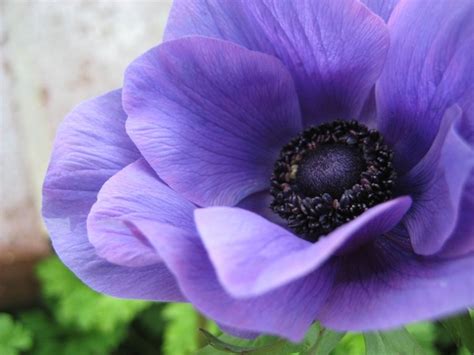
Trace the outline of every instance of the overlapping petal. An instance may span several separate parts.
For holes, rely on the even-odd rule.
[[[294,78],[306,124],[314,124],[329,119],[352,119],[358,116],[367,97],[382,69],[389,44],[389,36],[383,20],[374,14],[358,1],[346,0],[263,0],[249,1],[241,0],[231,1],[209,0],[176,0],[172,7],[165,35],[168,40],[190,35],[201,35],[223,39],[240,44],[250,49],[270,54],[279,58],[289,69]]]
[[[128,114],[127,131],[149,163],[166,183],[191,201],[203,206],[220,204],[233,205],[248,195],[264,189],[268,186],[273,164],[283,143],[288,141],[301,130],[301,118],[294,86],[290,75],[278,60],[267,55],[250,51],[238,45],[214,39],[199,37],[190,37],[164,43],[148,52],[132,63],[126,72],[123,97],[125,110]]]
[[[97,199],[90,212],[87,223],[89,240],[94,246],[98,255],[113,263],[126,266],[144,266],[162,262],[158,254],[142,234],[129,223],[137,218],[150,219],[192,232],[195,231],[193,216],[194,205],[181,197],[162,182],[151,168],[144,160],[140,159],[124,168],[105,183],[99,193]]]
[[[401,326],[410,322],[434,319],[462,311],[467,307],[474,304],[474,253],[461,258],[447,260],[431,257],[432,258],[418,256],[411,250],[409,238],[403,232],[398,234],[377,239],[370,245],[354,254],[347,255],[331,261],[330,267],[337,271],[331,293],[323,310],[318,316],[324,326],[337,330],[368,331],[388,329]]]
[[[471,253],[474,253],[474,224],[472,218],[474,214],[474,168],[470,173],[470,175],[465,184],[457,216],[456,227],[444,245],[442,250],[437,254],[449,257],[453,257],[460,256]]]
[[[134,268],[125,267],[112,264],[96,255],[94,248],[90,243],[87,236],[86,219],[91,207],[96,200],[97,194],[104,182],[127,165],[140,157],[139,153],[125,132],[125,115],[121,106],[121,92],[117,90],[83,103],[76,108],[66,117],[57,134],[50,163],[43,187],[43,215],[55,250],[65,264],[83,281],[95,290],[119,297],[150,299],[156,299],[158,294],[162,300],[183,300],[183,298],[174,281],[168,290],[162,288],[161,280],[165,278],[173,280],[169,272],[165,274],[153,266]]]
[[[220,281],[228,293],[237,298],[257,296],[301,278],[319,267],[336,253],[344,253],[351,252],[370,240],[392,229],[401,219],[412,203],[410,197],[403,197],[375,206],[353,221],[342,226],[313,244],[299,238],[287,230],[251,212],[242,209],[225,207],[214,207],[195,210],[196,226]]]
[[[369,9],[382,18],[387,23],[389,19],[393,10],[400,0],[361,0]]]
[[[474,60],[474,2],[467,0],[452,1],[448,0],[431,1],[421,0],[401,0],[392,15],[388,24],[391,36],[391,44],[384,70],[376,87],[379,127],[388,142],[394,147],[396,168],[399,172],[404,173],[414,166],[429,149],[436,135],[445,110],[454,104],[473,97],[474,93],[474,71],[472,67]]]
[[[236,299],[228,295],[219,283],[214,269],[198,236],[175,229],[167,225],[161,225],[149,220],[136,220],[134,225],[149,239],[176,277],[185,296],[204,314],[224,326],[238,329],[247,332],[261,332],[283,336],[294,341],[300,341],[308,328],[315,319],[317,313],[326,298],[331,282],[331,270],[321,269],[286,286],[261,296],[243,300]]]
[[[420,162],[403,177],[400,182],[405,191],[410,191],[414,199],[414,205],[404,220],[412,241],[414,249],[417,253],[426,255],[433,254],[439,251],[454,231],[459,217],[459,211],[466,183],[474,166],[474,151],[459,134],[456,125],[462,114],[461,110],[456,105],[447,110],[437,136],[430,149]]]

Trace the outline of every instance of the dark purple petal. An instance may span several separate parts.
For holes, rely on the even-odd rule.
[[[51,160],[43,187],[43,216],[52,240],[54,248],[61,259],[80,279],[94,289],[118,297],[149,299],[156,299],[159,293],[161,300],[184,300],[173,278],[166,268],[151,266],[136,268],[124,267],[112,264],[97,256],[87,237],[86,219],[91,207],[96,200],[97,194],[104,182],[121,169],[141,156],[125,132],[125,114],[121,107],[121,94],[118,90],[85,102],[80,105],[67,116],[58,131]]]
[[[465,184],[461,202],[458,213],[457,223],[454,231],[447,241],[442,250],[437,254],[450,257],[464,255],[470,253],[474,253],[474,224],[472,219],[474,215],[474,170],[471,170],[468,180]]]
[[[393,146],[395,151],[395,164],[399,173],[407,172],[428,150],[437,133],[443,115],[446,109],[456,102],[461,102],[474,95],[474,71],[472,67],[474,60],[474,2],[470,0],[461,0],[457,1],[447,0],[430,1],[422,0],[401,0],[389,20],[389,28],[391,36],[391,46],[383,72],[376,87],[379,127],[387,142]]]
[[[228,40],[242,45],[248,48],[276,56],[288,67],[295,81],[306,124],[313,124],[330,119],[352,119],[358,116],[369,92],[382,70],[389,44],[389,36],[385,25],[382,20],[358,1],[338,0],[297,0],[251,0],[224,1],[218,0],[176,0],[172,8],[164,39],[174,39],[190,35],[201,35]]]
[[[190,37],[164,43],[148,52],[133,62],[126,72],[123,97],[125,110],[128,114],[127,131],[149,163],[166,183],[191,201],[203,206],[220,204],[233,205],[248,195],[267,188],[274,162],[282,145],[301,130],[301,120],[298,103],[291,76],[277,59],[261,53],[253,52],[232,43],[201,37]]]
[[[418,256],[411,251],[409,237],[401,235],[378,238],[373,244],[362,249],[355,254],[347,255],[331,261],[331,266],[337,270],[332,291],[323,310],[318,317],[325,326],[336,330],[367,331],[388,329],[401,326],[407,323],[424,320],[431,320],[465,310],[468,307],[474,305],[474,254],[458,259],[445,260]]]
[[[330,270],[322,269],[290,284],[261,296],[243,300],[234,299],[226,293],[218,281],[214,269],[200,240],[196,235],[188,234],[179,229],[174,229],[167,225],[160,225],[149,220],[142,221],[137,220],[135,226],[146,235],[176,277],[183,293],[203,314],[226,327],[235,328],[241,331],[258,332],[273,334],[286,337],[293,341],[300,341],[313,321],[328,292],[331,282]]]
[[[237,298],[257,296],[301,278],[319,267],[334,254],[353,251],[370,240],[392,229],[401,219],[412,203],[410,197],[403,197],[375,206],[354,220],[342,226],[313,244],[297,237],[287,230],[251,212],[239,208],[223,207],[214,207],[195,210],[196,226],[221,283],[228,293]]]
[[[369,9],[379,16],[384,19],[385,22],[389,22],[388,21],[393,10],[400,0],[361,0]]]
[[[107,181],[99,192],[97,201],[91,209],[87,222],[89,240],[94,246],[98,255],[111,262],[119,265],[136,267],[159,263],[161,259],[155,250],[141,233],[129,224],[136,218],[147,219],[181,228],[191,232],[195,231],[193,216],[194,205],[184,199],[158,179],[155,173],[144,160],[140,159],[134,163],[130,164]]]
[[[406,216],[404,220],[412,241],[415,252],[425,255],[433,254],[439,251],[455,229],[465,185],[471,171],[474,167],[474,151],[459,134],[455,126],[455,121],[459,119],[462,113],[459,107],[455,106],[447,110],[438,134],[430,149],[414,168],[409,171],[406,175],[401,177],[400,184],[404,193],[410,193],[414,200],[413,207]]]

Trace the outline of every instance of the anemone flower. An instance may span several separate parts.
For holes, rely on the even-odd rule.
[[[93,289],[118,297],[165,301],[187,301],[233,334],[268,333],[299,341],[314,321],[335,330],[369,331],[395,327],[413,321],[436,319],[474,305],[474,121],[473,90],[474,2],[470,0],[362,0],[234,0],[175,0],[171,11],[163,43],[134,60],[125,71],[123,88],[82,103],[66,117],[58,132],[44,186],[43,214],[56,251],[65,264]]]

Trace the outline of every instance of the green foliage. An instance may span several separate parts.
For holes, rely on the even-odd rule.
[[[394,355],[401,354],[412,355],[425,354],[423,349],[410,334],[406,329],[402,328],[397,330],[384,332],[373,332],[364,334],[366,349],[366,355]]]
[[[344,336],[334,349],[331,355],[356,355],[365,354],[365,345],[364,336],[359,333],[346,333]]]
[[[464,345],[471,353],[474,353],[474,318],[471,318],[471,314],[467,312],[460,315],[453,317],[447,318],[441,322],[457,345],[460,346]]]
[[[31,353],[35,355],[48,355],[52,354],[59,355],[96,355],[107,354],[119,343],[125,332],[125,327],[118,328],[115,332],[106,334],[92,330],[86,331],[65,327],[57,322],[43,311],[33,311],[23,314],[20,318],[25,327],[35,334],[33,351]]]
[[[95,331],[109,334],[119,327],[128,323],[141,311],[150,304],[143,301],[137,301],[123,300],[99,294],[83,284],[56,258],[51,258],[42,262],[38,268],[38,276],[42,285],[42,289],[45,300],[51,304],[55,316],[59,323],[64,326],[86,331]]]
[[[178,303],[167,305],[163,310],[163,317],[169,322],[164,332],[164,339],[162,347],[163,353],[167,355],[184,355],[189,354],[198,349],[198,339],[196,333],[196,329],[199,327],[198,322],[198,315],[190,304],[183,304]]]
[[[194,353],[202,346],[203,336],[200,334],[199,329],[203,330],[209,334],[218,334],[220,331],[215,323],[204,318],[189,304],[179,303],[165,305],[163,309],[162,315],[168,326],[164,329],[162,351],[164,355],[184,355]]]
[[[0,313],[0,354],[5,355],[15,355],[19,354],[23,351],[29,350],[32,345],[32,336],[31,332],[20,323],[15,321],[10,314]]]
[[[333,350],[343,335],[343,334],[320,328],[319,324],[314,324],[307,333],[302,342],[298,343],[292,343],[276,337],[270,336],[261,336],[251,340],[237,338],[224,334],[218,337],[208,333],[203,332],[207,339],[208,345],[200,350],[197,354],[202,355],[219,355],[229,353],[243,354],[262,355],[269,354],[276,355],[299,354],[309,354],[327,355]]]
[[[127,328],[134,318],[150,304],[146,302],[122,300],[106,296],[93,291],[74,276],[55,256],[41,262],[36,270],[41,284],[43,299],[46,305],[46,309],[40,309],[22,313],[19,317],[21,323],[33,336],[33,344],[30,353],[36,355],[47,355],[51,354],[64,355],[96,355],[108,354],[120,344],[127,335]]]

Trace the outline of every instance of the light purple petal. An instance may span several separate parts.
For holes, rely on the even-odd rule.
[[[357,253],[332,260],[332,267],[337,269],[334,285],[323,311],[318,316],[324,326],[335,330],[368,331],[388,329],[398,327],[411,322],[436,319],[462,311],[474,304],[474,254],[458,259],[445,260],[418,256],[410,250],[410,242],[407,236],[396,235],[377,239],[370,247],[362,249]]]
[[[382,18],[387,23],[393,10],[400,0],[361,0],[361,2],[365,4],[370,10]]]
[[[81,280],[94,289],[118,297],[149,299],[156,299],[159,294],[161,300],[184,300],[171,274],[165,269],[154,266],[135,268],[124,267],[112,264],[97,256],[87,237],[86,218],[100,188],[106,180],[127,165],[140,157],[139,153],[125,132],[125,115],[121,107],[121,94],[118,90],[82,103],[67,116],[58,131],[54,145],[53,153],[43,187],[43,216],[52,240],[54,248],[61,259]]]
[[[237,298],[257,296],[301,278],[315,270],[336,253],[351,252],[370,240],[392,229],[401,219],[412,203],[410,197],[403,197],[375,206],[354,220],[342,226],[313,244],[297,237],[287,230],[251,212],[239,208],[223,207],[214,207],[195,210],[196,226],[221,283],[228,293]]]
[[[129,165],[109,179],[103,186],[98,195],[97,201],[91,209],[87,222],[89,239],[96,249],[98,255],[111,262],[119,265],[136,267],[159,263],[161,260],[158,254],[141,233],[129,224],[136,218],[147,219],[181,228],[191,232],[195,231],[193,216],[194,205],[184,199],[158,179],[155,173],[144,160],[141,159]]]
[[[325,299],[331,284],[331,270],[321,269],[295,282],[259,297],[243,300],[234,299],[225,292],[217,279],[214,269],[200,240],[196,235],[188,234],[179,229],[174,229],[167,225],[159,225],[149,220],[145,221],[137,220],[135,225],[148,237],[170,269],[175,275],[184,294],[200,312],[222,325],[242,331],[267,333],[282,336],[294,341],[300,341],[313,321],[321,305]]]
[[[474,167],[474,151],[459,134],[455,127],[455,122],[462,113],[456,105],[447,110],[438,134],[431,148],[415,167],[399,180],[404,193],[410,192],[414,200],[413,206],[403,221],[409,232],[415,252],[425,255],[433,254],[439,251],[448,239],[455,229],[465,185],[471,171]]]
[[[403,173],[412,168],[428,150],[437,133],[443,114],[448,107],[467,98],[471,101],[474,94],[474,71],[472,65],[474,60],[474,3],[470,0],[439,0],[435,1],[417,0],[401,0],[393,12],[388,25],[391,36],[391,46],[384,69],[376,88],[379,128],[388,143],[394,147],[395,153],[394,159],[398,172]]]
[[[298,103],[291,76],[277,59],[267,55],[251,51],[231,43],[203,37],[190,37],[164,43],[148,52],[133,62],[126,71],[123,97],[125,110],[128,114],[127,131],[149,163],[166,183],[188,199],[202,206],[221,204],[233,205],[248,195],[268,187],[273,165],[282,146],[301,130],[301,120]]]
[[[166,39],[174,39],[190,35],[202,35],[232,41],[253,50],[264,52],[277,57],[286,65],[294,78],[305,120],[308,125],[331,119],[352,119],[358,116],[369,92],[382,70],[389,44],[389,36],[383,20],[374,14],[358,1],[338,0],[297,0],[251,0],[224,1],[218,0],[176,0],[173,5],[165,34]]]

